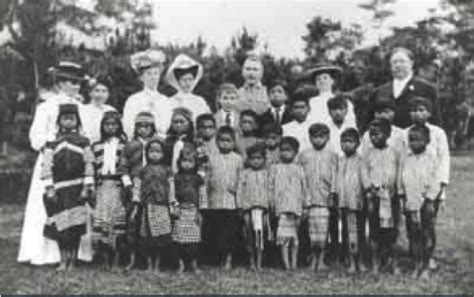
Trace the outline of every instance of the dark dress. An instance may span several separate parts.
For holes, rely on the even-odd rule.
[[[77,132],[59,133],[56,140],[51,142],[47,142],[44,152],[44,157],[42,174],[42,178],[48,182],[52,181],[55,191],[55,199],[49,199],[45,197],[44,201],[47,214],[47,218],[44,230],[44,235],[49,238],[56,240],[60,243],[73,243],[80,240],[80,237],[86,233],[86,225],[88,213],[85,199],[81,199],[81,193],[86,182],[93,184],[93,156],[88,139],[82,136]]]

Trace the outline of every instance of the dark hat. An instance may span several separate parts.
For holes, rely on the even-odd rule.
[[[57,65],[48,69],[49,74],[56,78],[62,78],[76,81],[80,81],[80,82],[85,80],[85,72],[82,66],[79,64],[73,62],[67,61],[60,61]]]
[[[191,73],[193,77],[196,77],[199,67],[198,65],[192,65],[192,66],[185,68],[177,68],[173,70],[175,76],[178,81],[183,75]]]
[[[331,77],[336,78],[342,73],[342,69],[340,67],[332,65],[325,63],[319,63],[307,70],[307,76],[312,77],[314,77],[320,74],[325,73],[329,74]]]

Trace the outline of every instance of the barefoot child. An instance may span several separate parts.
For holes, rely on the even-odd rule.
[[[122,189],[122,184],[118,170],[121,155],[126,142],[126,137],[123,131],[120,115],[116,111],[105,112],[100,125],[101,129],[101,140],[95,143],[92,148],[95,156],[95,176],[97,188],[96,203],[93,215],[93,242],[96,247],[96,250],[104,259],[105,268],[118,267],[120,253],[125,248],[126,220],[126,206],[122,201],[121,197]]]
[[[250,258],[250,269],[262,269],[262,260],[265,244],[265,240],[268,235],[268,210],[269,206],[268,193],[268,173],[265,164],[265,146],[262,144],[257,144],[247,148],[247,158],[246,167],[241,173],[239,179],[239,185],[237,189],[237,196],[238,208],[243,209],[244,233],[244,238]]]
[[[140,211],[132,211],[133,208],[131,204],[133,184],[132,180],[134,180],[145,165],[147,161],[145,150],[146,145],[151,138],[156,134],[155,121],[153,115],[148,112],[139,112],[135,119],[135,127],[133,139],[126,144],[122,153],[120,163],[119,170],[124,188],[124,201],[127,206],[127,246],[131,253],[130,262],[127,267],[127,269],[131,269],[135,264],[136,254],[138,251],[138,240],[139,228],[138,230],[139,219],[137,215]]]
[[[445,191],[449,183],[450,167],[450,155],[447,137],[445,131],[441,128],[427,122],[431,115],[432,105],[430,100],[422,97],[415,97],[410,103],[410,115],[414,124],[417,125],[425,125],[430,131],[430,140],[427,146],[428,150],[432,151],[436,158],[436,164],[439,187],[439,192],[435,201],[435,221],[436,219],[439,208],[443,209],[446,196]],[[436,242],[436,233],[433,228],[433,245],[431,255],[434,251]],[[436,268],[436,263],[432,257],[430,260],[430,269]]]
[[[202,193],[201,189],[204,185],[204,178],[198,174],[198,161],[194,146],[190,143],[186,143],[178,159],[178,172],[175,174],[170,186],[170,200],[171,204],[175,210],[176,219],[173,223],[173,230],[172,232],[173,240],[177,245],[179,253],[179,273],[183,272],[185,269],[194,272],[198,272],[197,259],[199,251],[201,239],[201,199],[200,194]]]
[[[400,195],[403,195],[405,213],[407,218],[408,225],[409,237],[412,247],[412,257],[414,264],[413,277],[429,278],[428,270],[428,264],[433,252],[436,215],[435,206],[436,200],[439,194],[439,186],[436,157],[433,152],[427,149],[428,144],[430,141],[430,131],[428,127],[423,125],[416,125],[408,129],[408,142],[410,151],[404,157],[402,161],[398,189]]]
[[[390,257],[396,257],[392,253],[393,249],[393,245],[396,241],[397,233],[397,219],[395,210],[398,209],[397,204],[396,190],[399,162],[398,154],[395,149],[387,144],[387,140],[390,136],[391,132],[391,128],[390,123],[386,120],[375,120],[370,124],[369,133],[373,147],[363,156],[362,169],[362,180],[367,202],[367,211],[369,223],[369,232],[370,250],[372,257],[372,272],[376,274],[379,270],[382,260],[388,261]],[[394,273],[397,273],[398,266],[394,258]]]
[[[164,143],[161,138],[153,138],[146,143],[145,153],[147,164],[138,174],[134,179],[133,198],[134,207],[133,212],[137,212],[140,208],[139,217],[139,239],[140,249],[147,260],[147,269],[159,272],[161,256],[164,249],[172,243],[171,236],[171,225],[169,209],[169,192],[170,172],[166,162]]]
[[[87,212],[86,199],[92,197],[93,187],[93,154],[90,147],[89,140],[80,134],[81,124],[77,105],[73,104],[59,105],[59,112],[57,120],[58,132],[54,141],[47,142],[44,151],[44,157],[42,173],[42,178],[46,183],[44,200],[48,218],[47,218],[43,235],[57,241],[60,251],[61,260],[58,270],[62,271],[74,267],[77,257],[81,236],[86,233]]]
[[[268,194],[274,211],[278,217],[277,238],[277,243],[281,249],[281,255],[284,266],[286,270],[297,268],[298,250],[299,246],[298,231],[301,216],[307,201],[308,192],[305,175],[303,170],[294,160],[298,152],[299,146],[298,141],[293,137],[283,137],[280,144],[280,149],[281,163],[272,165],[269,170],[269,187]]]
[[[356,272],[356,269],[365,270],[359,252],[359,239],[358,232],[361,222],[360,217],[363,204],[363,197],[361,171],[362,158],[358,152],[360,141],[360,136],[358,132],[355,128],[348,128],[342,132],[340,138],[341,148],[344,154],[338,158],[337,185],[337,191],[339,206],[342,214],[344,240],[347,249],[345,255],[349,254],[349,272],[352,273]]]
[[[235,148],[235,132],[230,126],[224,126],[218,129],[216,141],[220,153],[210,156],[209,162],[207,195],[208,199],[207,222],[211,236],[210,241],[215,250],[220,266],[227,270],[232,268],[232,254],[238,233],[238,225],[239,223],[237,209],[236,195],[239,176],[243,166],[241,156],[234,152]]]
[[[308,186],[310,199],[308,203],[309,221],[309,235],[311,243],[312,253],[312,261],[310,269],[315,271],[328,269],[324,263],[324,259],[326,252],[326,243],[328,239],[329,218],[330,208],[337,211],[336,190],[337,156],[332,147],[328,145],[330,131],[327,125],[322,123],[315,123],[309,127],[308,134],[313,147],[306,150],[301,153],[298,162],[303,168]]]

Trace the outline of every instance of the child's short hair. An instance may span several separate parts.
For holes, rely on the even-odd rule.
[[[315,123],[311,125],[308,130],[309,135],[313,136],[318,135],[328,135],[330,134],[330,130],[328,126],[326,124],[322,123]]]
[[[340,139],[341,137],[341,140],[346,138],[350,138],[356,140],[359,144],[360,142],[360,135],[357,129],[353,128],[354,127],[350,127],[346,129],[341,133]]]
[[[282,79],[274,79],[269,83],[268,88],[269,91],[278,86],[281,86],[287,93],[288,87],[288,86],[287,82]]]
[[[177,162],[178,171],[182,171],[182,168],[181,163],[183,159],[194,159],[195,164],[194,171],[195,172],[197,172],[198,164],[196,149],[195,145],[193,143],[189,142],[184,142],[183,148],[182,149],[179,154],[179,156]]]
[[[256,122],[258,120],[258,116],[256,112],[250,109],[246,109],[242,111],[241,111],[239,115],[240,120],[241,119],[246,116],[252,117]]]
[[[386,110],[386,109],[395,110],[396,106],[395,101],[390,98],[386,97],[377,97],[374,102],[372,108],[374,112]]]
[[[414,125],[409,129],[409,133],[414,132],[419,133],[424,136],[428,144],[430,141],[430,132],[429,128],[425,125]]]
[[[232,83],[227,82],[220,85],[217,91],[217,97],[220,98],[224,92],[229,92],[237,94],[238,92],[236,86]]]
[[[262,133],[264,136],[270,134],[276,134],[280,136],[284,135],[283,134],[283,130],[281,126],[277,124],[272,122],[272,123],[266,123],[262,129]]]
[[[327,107],[329,110],[340,109],[347,109],[348,107],[348,99],[349,101],[351,97],[349,95],[345,94],[338,94],[328,100],[327,103]]]
[[[287,137],[283,137],[280,143],[280,148],[284,145],[288,145],[294,149],[296,153],[298,153],[300,145],[297,139],[293,137],[289,136],[285,136]]]
[[[376,129],[380,130],[383,133],[388,136],[390,136],[391,132],[391,123],[386,119],[375,119],[370,123],[369,128],[370,126],[369,132]]]
[[[216,121],[213,115],[209,113],[205,113],[200,115],[199,115],[196,120],[196,124],[198,128],[199,127],[204,123],[202,122],[208,121],[212,121],[215,127],[216,123]]]
[[[410,99],[409,103],[410,109],[413,109],[417,107],[422,106],[426,108],[428,112],[431,112],[432,110],[432,105],[431,101],[424,97],[418,96],[414,96]]]
[[[218,140],[220,136],[225,135],[230,135],[235,142],[235,140],[236,138],[234,129],[232,127],[228,126],[223,126],[219,128],[216,135],[217,135],[216,137]]]
[[[266,157],[265,154],[266,153],[265,149],[265,145],[262,143],[257,143],[253,145],[252,145],[246,149],[246,154],[248,159],[252,157],[253,155],[257,154],[261,154],[264,158]]]

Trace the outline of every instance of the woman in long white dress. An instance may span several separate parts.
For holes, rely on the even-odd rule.
[[[320,64],[308,70],[308,75],[310,75],[315,85],[319,92],[317,96],[310,98],[309,102],[311,110],[308,117],[311,123],[317,123],[315,122],[324,123],[330,125],[332,121],[328,110],[327,103],[330,98],[334,97],[334,90],[337,78],[341,75],[342,69],[336,66],[324,64]],[[348,102],[348,112],[345,119],[345,125],[352,127],[356,127],[355,115],[353,106],[351,102]]]
[[[123,113],[123,123],[124,131],[127,135],[129,139],[133,139],[134,129],[134,124],[136,115],[141,112],[148,112],[152,113],[155,119],[155,125],[158,136],[165,138],[171,121],[172,112],[175,105],[173,100],[161,94],[157,90],[163,68],[163,64],[165,60],[165,56],[161,51],[155,50],[146,50],[148,51],[138,52],[131,56],[131,65],[133,69],[137,74],[143,85],[142,91],[132,94],[127,100],[124,106]]]
[[[88,82],[88,93],[90,98],[90,102],[82,106],[80,110],[80,114],[84,133],[92,143],[99,141],[101,136],[100,129],[100,123],[105,112],[110,111],[116,111],[115,108],[105,103],[108,101],[112,85],[110,79],[106,76],[101,75],[96,78],[90,79]]]
[[[171,100],[175,101],[176,105],[175,107],[182,107],[186,108],[192,112],[193,120],[194,122],[198,116],[202,114],[211,112],[207,102],[202,97],[192,93],[194,89],[203,75],[203,69],[202,65],[188,56],[183,54],[179,54],[168,69],[165,79],[167,83],[177,90],[177,93],[171,97]]]
[[[58,88],[58,93],[52,96],[42,103],[37,107],[34,120],[30,130],[30,139],[32,148],[39,152],[35,166],[26,205],[24,221],[21,237],[19,252],[17,260],[35,265],[54,264],[59,262],[60,258],[59,248],[56,242],[43,236],[43,230],[46,219],[46,214],[43,202],[43,196],[45,184],[40,178],[40,174],[43,160],[42,150],[46,142],[54,139],[57,129],[56,122],[60,104],[71,103],[81,105],[82,98],[79,94],[80,85],[83,80],[83,71],[81,66],[77,64],[68,62],[61,62],[56,68],[54,72]],[[81,241],[79,253],[79,259],[85,261],[92,261],[92,249],[90,239],[86,236]]]

